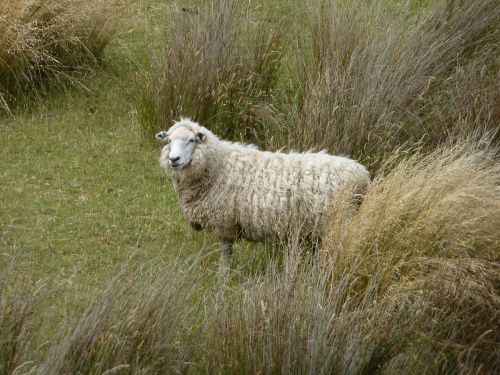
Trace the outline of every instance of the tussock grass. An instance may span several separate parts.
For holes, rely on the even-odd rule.
[[[11,270],[7,269],[0,272],[0,374],[5,374],[22,373],[31,367],[26,359],[30,357],[33,349],[33,339],[36,322],[36,318],[34,317],[36,304],[46,290],[46,286],[41,282],[31,285],[25,281],[14,280]]]
[[[168,127],[182,116],[189,116],[207,125],[224,137],[235,138],[248,134],[251,139],[255,121],[254,106],[269,99],[277,84],[284,51],[283,43],[285,26],[283,22],[274,20],[265,13],[233,1],[220,0],[204,3],[198,7],[184,11],[180,8],[174,7],[171,13],[171,20],[161,33],[156,33],[152,36],[156,44],[152,46],[151,59],[152,69],[138,80],[139,96],[138,109],[139,117],[145,136],[151,138],[159,129]]]
[[[104,48],[116,31],[116,20],[111,2],[100,0],[92,0],[83,2],[72,0],[33,1],[29,0],[3,0],[0,5],[0,107],[4,110],[8,111],[19,92],[41,87],[42,83],[57,81],[61,83],[71,81],[70,71],[86,71],[95,66]]]
[[[497,79],[498,63],[496,55],[497,22],[500,14],[498,3],[492,0],[440,1],[418,12],[410,7],[396,6],[390,1],[359,2],[347,0],[343,1],[325,1],[322,6],[311,5],[309,12],[310,23],[307,34],[299,38],[294,63],[296,88],[294,96],[285,100],[284,106],[269,104],[262,109],[263,121],[275,128],[274,134],[285,134],[279,141],[301,149],[313,147],[328,148],[331,152],[352,155],[373,167],[377,167],[387,154],[405,142],[411,148],[416,142],[428,150],[451,139],[477,137],[497,126],[499,116],[497,103],[498,91]]]
[[[433,152],[430,156],[417,155],[396,165],[373,182],[358,212],[354,214],[349,206],[338,206],[329,236],[324,241],[321,260],[315,269],[305,266],[302,258],[292,248],[280,271],[272,270],[263,279],[239,286],[237,293],[225,295],[216,302],[206,317],[208,363],[211,371],[235,373],[261,372],[332,373],[360,374],[377,372],[392,373],[496,373],[500,359],[496,347],[500,338],[495,328],[499,322],[498,309],[500,305],[497,244],[500,239],[496,228],[500,219],[498,168],[490,152],[470,150],[464,155],[465,146]]]
[[[77,373],[99,373],[123,371],[130,373],[139,373],[178,372],[191,366],[189,353],[192,349],[187,343],[197,341],[196,318],[200,305],[195,303],[195,297],[204,289],[203,285],[210,277],[206,263],[206,256],[199,253],[188,259],[175,259],[159,271],[152,261],[146,262],[137,259],[126,264],[123,269],[109,284],[105,291],[93,301],[77,320],[60,329],[61,335],[60,341],[51,348],[40,372],[44,374]]]
[[[181,116],[191,116],[226,138],[243,139],[273,149],[285,147],[298,149],[327,148],[331,153],[352,155],[374,168],[379,167],[385,156],[405,143],[409,149],[417,143],[429,150],[452,139],[479,138],[486,132],[496,129],[500,115],[496,104],[498,96],[497,22],[500,8],[495,0],[438,1],[415,11],[412,1],[403,6],[387,0],[364,2],[343,0],[315,3],[301,8],[283,22],[306,19],[304,32],[298,27],[286,27],[260,12],[251,12],[252,23],[242,7],[222,1],[209,2],[192,13],[175,12],[165,31],[164,43],[152,53],[153,69],[139,83],[141,93],[138,108],[145,135],[150,138],[157,129],[168,127]],[[284,41],[296,40],[291,49],[284,50]]]

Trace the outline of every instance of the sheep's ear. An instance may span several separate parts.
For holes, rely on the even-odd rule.
[[[196,139],[198,143],[202,143],[206,140],[206,136],[205,134],[201,132],[197,132],[196,135]]]
[[[168,140],[168,133],[166,131],[162,131],[158,133],[157,133],[155,137],[161,142],[166,143]]]

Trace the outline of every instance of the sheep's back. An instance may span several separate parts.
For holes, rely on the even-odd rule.
[[[333,156],[323,153],[288,154],[253,151],[246,154],[236,153],[230,157],[232,170],[229,184],[237,191],[235,198],[236,219],[245,237],[256,241],[285,239],[291,230],[299,228],[302,234],[319,234],[322,223],[329,212],[332,202],[339,197],[341,189],[348,188],[351,184],[360,185],[368,181],[368,173],[365,168],[351,159]]]

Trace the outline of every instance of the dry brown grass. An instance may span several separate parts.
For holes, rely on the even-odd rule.
[[[238,138],[242,135],[253,136],[248,125],[255,123],[254,106],[268,100],[277,83],[283,52],[284,23],[239,2],[221,0],[203,3],[199,7],[183,11],[181,7],[173,6],[167,27],[151,36],[157,44],[152,47],[151,58],[152,69],[146,73],[138,82],[140,94],[138,106],[140,120],[146,137],[150,138],[158,129],[170,127],[173,121],[177,120],[182,116],[189,116],[206,125],[223,136],[229,138]]]
[[[30,284],[24,280],[18,280],[14,281],[13,273],[7,269],[2,269],[0,273],[0,374],[5,374],[22,373],[27,359],[31,357],[33,348],[33,338],[37,319],[34,317],[36,304],[46,290],[45,286],[42,281],[35,284]]]
[[[405,5],[389,0],[362,2],[350,0],[314,2],[282,17],[280,22],[261,11],[256,11],[223,0],[206,3],[191,13],[183,12],[175,8],[162,33],[152,39],[163,41],[151,52],[153,69],[138,82],[141,93],[138,108],[145,136],[149,139],[160,128],[167,128],[180,116],[191,116],[225,138],[255,142],[264,148],[277,149],[285,147],[294,149],[327,148],[331,153],[352,155],[376,170],[385,157],[404,143],[409,150],[418,145],[430,151],[438,145],[458,139],[479,138],[497,128],[500,116],[498,102],[499,97],[497,45],[500,8],[495,0],[437,1],[427,7],[415,9],[410,1]],[[291,41],[292,48],[284,49],[284,45]]]
[[[499,186],[499,168],[489,151],[468,150],[463,146],[437,151],[428,156],[415,156],[398,164],[376,179],[368,192],[360,209],[353,217],[351,207],[338,206],[329,236],[324,240],[321,262],[314,268],[307,267],[295,251],[289,254],[281,270],[271,269],[264,279],[239,286],[236,293],[224,294],[214,305],[206,316],[208,364],[210,371],[228,373],[343,373],[347,374],[392,373],[495,373],[500,367],[500,354],[497,349],[500,299],[500,280],[498,272],[498,244],[500,240],[497,228],[500,219]]]
[[[261,109],[262,121],[270,127],[275,137],[274,147],[288,146],[301,149],[313,148],[328,148],[331,152],[352,155],[373,167],[377,167],[387,154],[405,142],[411,148],[417,143],[429,149],[452,139],[478,137],[484,132],[496,128],[498,124],[498,95],[497,22],[500,15],[500,7],[495,0],[438,1],[427,9],[418,11],[387,1],[362,2],[346,0],[342,1],[325,1],[322,6],[311,5],[309,12],[310,25],[306,33],[299,37],[292,68],[294,76],[293,96],[287,96],[283,103],[269,103]]]
[[[101,0],[92,0],[83,2],[74,0],[52,0],[48,1],[30,0],[4,0],[0,4],[0,107],[8,111],[10,106],[20,91],[40,88],[41,83],[51,81],[67,82],[71,79],[70,72],[88,70],[96,64],[103,49],[114,34],[116,27],[116,18],[113,12],[112,2]]]
[[[165,373],[178,372],[193,365],[190,360],[191,347],[199,338],[199,333],[196,329],[196,317],[202,307],[197,301],[198,294],[204,289],[203,283],[210,277],[206,263],[206,256],[199,253],[194,257],[182,260],[176,259],[167,265],[163,264],[160,272],[155,260],[147,262],[137,259],[126,264],[121,272],[111,280],[105,291],[94,300],[76,320],[62,324],[58,331],[60,336],[55,340],[48,352],[43,365],[36,369],[44,374],[81,373],[102,373],[106,371],[132,373]]]

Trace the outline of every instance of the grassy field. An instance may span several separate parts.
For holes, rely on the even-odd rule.
[[[78,78],[77,85],[61,91],[56,87],[43,94],[24,94],[21,105],[12,111],[12,116],[3,115],[0,119],[0,158],[2,169],[0,188],[0,238],[2,275],[8,280],[1,290],[10,290],[16,279],[27,286],[42,282],[50,291],[39,304],[50,331],[67,314],[77,312],[89,302],[89,297],[99,292],[128,259],[140,254],[146,259],[158,258],[165,262],[181,253],[188,254],[199,248],[211,246],[209,237],[194,235],[183,221],[170,185],[160,172],[157,163],[158,150],[144,144],[136,116],[134,92],[134,75],[140,68],[139,61],[146,46],[144,35],[144,17],[138,27],[125,29],[108,47],[103,57],[102,67],[91,74]]]
[[[264,0],[238,7],[222,0],[200,7],[195,2],[117,1],[109,38],[97,38],[99,47],[89,61],[73,60],[74,68],[52,66],[59,74],[26,74],[34,80],[16,86],[0,64],[4,112],[0,117],[0,374],[45,373],[245,373],[495,373],[500,367],[498,322],[500,307],[498,263],[500,210],[497,150],[498,102],[496,42],[499,7],[492,0],[463,1],[448,13],[449,1],[433,1],[381,2],[363,6],[349,0],[295,8],[292,1],[276,6]],[[236,268],[230,280],[220,278],[216,239],[209,233],[192,231],[183,219],[170,183],[157,166],[159,147],[151,144],[154,134],[180,115],[190,115],[229,138],[252,142],[269,149],[326,147],[337,153],[349,153],[369,165],[375,180],[356,216],[339,203],[315,267],[307,266],[298,243],[276,246],[239,242],[235,252]],[[84,44],[84,38],[64,45],[69,55]],[[1,48],[11,42],[0,40],[0,62],[4,62]]]

